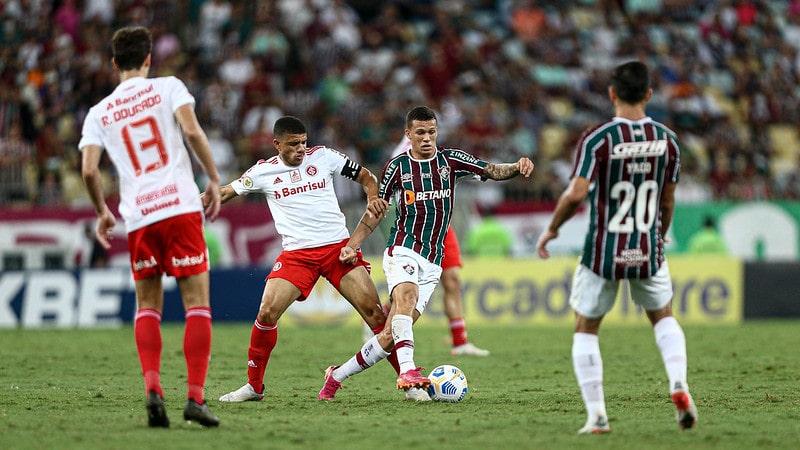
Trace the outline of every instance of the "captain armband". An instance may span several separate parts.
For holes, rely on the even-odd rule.
[[[345,164],[340,173],[343,176],[349,178],[353,180],[357,180],[359,173],[361,169],[361,165],[354,161],[349,159],[347,159]]]

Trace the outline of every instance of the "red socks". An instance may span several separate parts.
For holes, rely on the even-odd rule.
[[[452,319],[449,324],[452,338],[453,348],[467,343],[467,334],[465,322],[464,318],[458,318],[456,319]]]
[[[155,391],[159,396],[163,397],[163,391],[160,382],[160,361],[162,349],[162,339],[160,327],[161,319],[161,314],[157,311],[153,309],[139,309],[136,314],[134,325],[134,336],[140,363],[145,381],[145,394],[151,391]]]
[[[254,388],[257,393],[262,393],[264,376],[271,352],[274,348],[277,342],[278,336],[277,323],[263,324],[256,319],[251,332],[250,346],[248,350],[248,383]]]
[[[204,396],[203,391],[209,363],[211,347],[211,311],[209,307],[195,307],[186,311],[185,316],[186,321],[185,326],[183,347],[187,370],[188,398],[199,404],[204,404]],[[163,344],[160,326],[162,315],[154,309],[145,308],[137,311],[134,326],[134,335],[141,367],[145,382],[145,392],[155,391],[159,396],[164,397],[160,379],[160,362]]]
[[[208,370],[211,349],[212,333],[212,316],[210,307],[195,307],[187,310],[185,314],[185,326],[183,347],[187,370],[188,398],[201,405],[205,402],[203,390]]]

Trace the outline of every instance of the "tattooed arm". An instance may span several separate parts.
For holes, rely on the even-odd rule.
[[[489,179],[498,180],[505,180],[513,178],[519,175],[523,175],[524,177],[528,177],[532,174],[534,167],[534,163],[528,158],[524,157],[515,163],[503,163],[499,164],[489,163],[484,169],[484,177]]]

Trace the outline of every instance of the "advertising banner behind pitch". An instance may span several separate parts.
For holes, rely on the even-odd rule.
[[[564,257],[547,259],[465,259],[462,274],[465,317],[471,325],[484,324],[528,324],[540,326],[553,325],[573,325],[573,316],[568,301],[572,276],[577,264],[577,258]],[[673,312],[681,323],[694,324],[737,324],[743,320],[743,262],[725,257],[686,257],[672,256],[669,260],[674,289]],[[287,313],[296,323],[347,322],[359,323],[359,317],[327,282],[321,281],[307,302],[294,304]],[[622,284],[617,302],[603,323],[628,324],[649,324],[642,310],[632,303],[626,286]],[[438,286],[419,324],[435,323],[439,325],[446,320],[441,297],[442,287]],[[367,258],[373,265],[372,276],[383,302],[388,298],[385,278],[380,268],[381,257]]]
[[[74,327],[115,327],[132,321],[136,309],[132,278],[129,269],[115,268],[102,270],[0,271],[0,328]],[[573,317],[568,302],[572,274],[577,263],[576,258],[556,258],[548,260],[530,259],[466,260],[462,272],[465,315],[470,324],[527,324],[539,326],[572,324]],[[670,261],[674,290],[674,314],[683,324],[740,323],[743,315],[743,264],[738,260],[721,257],[694,258],[672,257]],[[233,321],[252,322],[257,312],[264,285],[265,269],[212,270],[211,283],[212,308],[215,321]],[[305,302],[294,302],[282,320],[282,324],[324,326],[359,325],[360,319],[349,304],[324,280],[320,280],[311,296]],[[622,288],[617,303],[605,323],[627,324],[648,322],[643,312],[632,304],[627,289]],[[182,305],[175,280],[166,276],[164,321],[183,321]],[[440,286],[419,323],[441,325],[444,318]],[[372,272],[382,300],[386,301],[388,295],[382,270],[378,269]],[[380,267],[380,258],[372,258],[373,267]]]

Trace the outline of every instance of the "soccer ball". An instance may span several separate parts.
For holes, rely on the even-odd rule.
[[[440,365],[431,371],[429,377],[431,383],[428,389],[428,393],[432,400],[444,402],[459,402],[465,398],[468,390],[468,384],[466,376],[461,369],[452,365]]]

